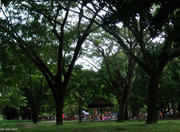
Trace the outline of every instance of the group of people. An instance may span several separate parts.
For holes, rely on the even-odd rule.
[[[113,120],[117,119],[117,114],[109,112],[103,111],[102,113],[97,111],[98,110],[94,110],[96,111],[91,114],[90,113],[86,111],[82,111],[81,116],[82,116],[82,120]],[[63,114],[63,119],[66,120],[79,120],[79,115],[74,115],[64,116]]]

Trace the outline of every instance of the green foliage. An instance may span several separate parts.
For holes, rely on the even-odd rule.
[[[6,106],[11,106],[17,108],[19,108],[25,106],[27,102],[27,98],[22,95],[22,91],[17,87],[19,86],[13,86],[15,87],[6,86],[8,87],[4,87],[1,91],[0,101],[1,109],[1,110]]]
[[[120,51],[121,52],[118,52],[110,56],[106,56],[106,58],[109,64],[109,66],[111,70],[111,71],[115,77],[113,78],[118,78],[117,71],[120,71],[121,76],[125,77],[126,76],[127,68],[127,58],[124,54],[124,53]],[[107,73],[107,65],[105,63],[105,59],[102,63],[101,68],[103,69],[101,69],[103,72],[104,73],[108,74]]]
[[[2,52],[0,54],[0,82],[1,80],[0,88],[1,92],[0,90],[1,97],[0,95],[0,103],[1,107],[0,110],[1,110],[6,106],[14,107],[19,109],[21,107],[25,106],[27,103],[27,98],[23,95],[23,91],[20,88],[18,84],[19,84],[21,76],[22,64],[20,64],[20,60],[16,58],[13,54],[15,52],[13,48],[14,48],[13,46],[9,46],[2,44],[1,47]]]
[[[175,105],[177,109],[177,104],[179,103],[180,99],[179,97],[180,93],[179,86],[180,86],[179,82],[180,76],[180,67],[179,58],[175,58],[175,59],[168,63],[168,64],[165,68],[163,72],[163,76],[161,77],[161,81],[160,85],[159,90],[160,103],[163,104],[163,103],[167,105],[167,104],[174,105]]]
[[[69,91],[66,98],[65,107],[64,111],[67,115],[68,114],[72,112],[77,114],[79,104],[81,108],[82,106],[82,110],[86,110],[87,108],[88,103],[94,98],[100,96],[104,96],[105,94],[104,88],[102,85],[102,83],[96,72],[88,70],[85,70],[81,69],[81,66],[76,65],[73,74],[71,78],[69,87]],[[69,105],[70,104],[72,105]]]

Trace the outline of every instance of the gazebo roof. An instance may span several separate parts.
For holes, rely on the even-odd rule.
[[[95,98],[94,101],[93,99],[91,103],[90,101],[90,105],[89,103],[88,108],[92,108],[103,107],[112,107],[115,105],[108,100],[102,97],[97,97],[99,98]]]

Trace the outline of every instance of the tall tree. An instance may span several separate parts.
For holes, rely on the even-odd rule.
[[[19,86],[23,92],[25,97],[26,97],[28,102],[27,103],[27,107],[29,107],[31,111],[32,119],[33,123],[37,123],[38,121],[38,116],[40,112],[40,108],[42,104],[42,102],[44,95],[46,89],[47,91],[47,84],[44,83],[44,79],[42,75],[39,73],[38,75],[38,72],[36,68],[32,69],[33,68],[32,65],[30,66],[28,66],[27,70],[23,71],[25,72],[23,77],[24,77],[19,85]]]
[[[162,73],[163,69],[168,62],[174,58],[180,56],[180,53],[179,29],[180,14],[179,1],[175,0],[176,1],[167,1],[169,0],[161,1],[162,0],[154,1],[153,0],[147,1],[140,0],[136,1],[127,1],[121,0],[117,1],[113,0],[103,0],[105,1],[100,1],[100,5],[106,7],[106,15],[98,17],[104,22],[101,25],[107,32],[114,36],[127,54],[128,56],[132,56],[135,61],[144,69],[149,76],[148,101],[148,107],[147,109],[148,115],[146,123],[148,124],[157,123],[158,119],[157,109],[158,95],[158,86],[160,77]],[[142,53],[142,57],[139,57],[133,54],[128,46],[124,42],[124,40],[119,33],[119,24],[123,24],[123,26],[128,28],[134,36],[140,48]],[[151,41],[156,38],[161,38],[161,41]],[[98,7],[94,3],[93,6]]]
[[[3,1],[0,9],[0,13],[4,15],[0,17],[0,35],[1,43],[7,43],[5,44],[15,45],[17,49],[21,49],[22,53],[23,54],[27,55],[30,60],[37,66],[44,76],[49,86],[53,96],[56,106],[56,125],[63,125],[63,120],[62,115],[64,104],[64,99],[71,74],[76,61],[80,53],[82,45],[87,37],[91,31],[94,21],[100,9],[94,14],[90,12],[83,11],[88,9],[84,7],[87,3],[81,2],[77,4],[73,1],[69,0],[61,1],[37,1],[39,0],[31,1],[32,0],[25,1],[22,0],[18,1]],[[47,60],[42,59],[44,55],[41,51],[47,46],[56,47],[52,52],[52,56]],[[71,11],[72,8],[76,8],[79,15],[73,16],[75,19],[71,17],[73,15]],[[91,20],[87,21],[81,16],[86,15]],[[55,64],[55,68],[53,70],[48,66],[51,64]]]
[[[14,46],[0,45],[0,84],[0,106],[1,104],[0,112],[2,112],[2,110],[6,108],[12,110],[12,109],[16,110],[26,105],[27,101],[26,97],[23,95],[23,91],[20,88],[18,84],[20,83],[21,76],[22,64],[19,64],[20,62],[18,58],[19,57],[14,57],[15,50],[14,52],[13,47]],[[9,116],[12,120],[11,116],[15,116],[18,117],[18,115],[14,115],[7,112],[7,117],[9,113]],[[4,112],[6,113],[5,110]]]
[[[102,59],[101,69],[98,69],[96,65],[96,67],[106,85],[112,92],[115,95],[119,105],[118,113],[118,117],[117,121],[119,122],[123,122],[125,117],[125,110],[127,106],[129,100],[131,88],[132,87],[133,79],[135,71],[135,63],[132,57],[126,57],[121,48],[114,38],[107,33],[103,31],[98,29],[99,30],[95,32],[94,36],[92,33],[90,41],[94,44],[96,48],[92,49],[93,50],[95,55],[101,57]],[[122,35],[126,41],[127,45],[130,47],[132,52],[134,53],[137,51],[136,47],[136,43],[132,37],[131,38],[132,34],[126,29],[125,29],[121,31]]]
[[[38,115],[41,102],[44,88],[44,84],[42,80],[43,78],[40,72],[38,71],[36,67],[31,64],[29,64],[30,62],[27,58],[26,56],[19,56],[19,53],[16,53],[17,51],[16,49],[15,51],[13,46],[5,45],[1,45],[0,64],[0,73],[1,87],[1,91],[2,97],[0,102],[2,102],[2,108],[7,107],[15,107],[16,109],[20,109],[23,107],[29,107],[31,111],[32,115],[33,122],[37,124]],[[23,98],[26,99],[27,102],[24,102]],[[14,56],[15,52],[16,54],[18,56]],[[23,61],[23,62],[20,61],[24,60]]]

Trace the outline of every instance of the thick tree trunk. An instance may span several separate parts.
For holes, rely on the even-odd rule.
[[[34,124],[37,124],[38,120],[38,112],[37,108],[34,108],[32,111],[32,120]]]
[[[56,103],[56,125],[63,125],[63,114],[64,100],[65,91],[62,90],[65,90],[61,87],[60,87],[58,88],[57,89],[56,98],[54,98]]]
[[[126,105],[125,112],[125,120],[129,120],[128,109],[128,105]]]
[[[63,125],[63,111],[64,103],[62,99],[61,99],[57,101],[56,104],[56,125]]]
[[[118,99],[119,108],[118,109],[118,115],[117,122],[123,122],[124,120],[125,114],[125,110],[126,106],[125,102],[122,101],[122,99]]]
[[[64,101],[66,89],[62,84],[57,82],[58,83],[54,83],[57,85],[50,85],[52,86],[51,91],[53,95],[53,99],[54,99],[56,107],[56,125],[63,125],[63,115]]]
[[[153,124],[158,122],[158,107],[157,109],[158,103],[158,83],[160,78],[159,74],[153,73],[155,74],[151,74],[149,81],[148,94],[148,102],[147,115],[148,113],[146,123],[149,124]]]
[[[131,84],[126,84],[126,86],[125,86],[123,91],[122,92],[120,96],[122,97],[117,97],[118,102],[119,106],[118,117],[117,122],[123,122],[125,118],[126,110],[129,99],[130,94],[131,86],[132,81],[128,82]]]
[[[31,106],[30,104],[31,109],[31,113],[32,121],[35,125],[36,124],[38,123],[38,116],[40,108],[40,104],[39,101],[41,100],[36,99],[32,99]]]
[[[180,113],[180,102],[178,102],[178,113]]]
[[[119,106],[119,108],[117,122],[123,122],[125,118],[126,110],[129,99],[131,86],[130,84],[126,84],[126,85],[119,98],[118,96],[117,98]]]

